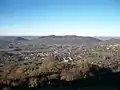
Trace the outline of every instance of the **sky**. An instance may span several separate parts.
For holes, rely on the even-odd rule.
[[[0,0],[0,36],[8,35],[11,36],[15,35],[15,36],[19,35],[20,36],[34,36],[53,35],[70,35],[89,36],[120,36],[120,0]]]

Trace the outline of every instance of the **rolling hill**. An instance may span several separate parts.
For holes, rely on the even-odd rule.
[[[41,43],[48,44],[62,44],[60,45],[68,44],[72,45],[77,44],[77,45],[86,44],[87,45],[96,44],[100,42],[102,42],[102,40],[92,37],[85,37],[72,35],[60,36],[51,35],[49,36],[42,36],[37,38],[33,40],[28,41],[27,43],[30,44],[36,44],[34,45],[39,44],[43,44]]]
[[[22,37],[8,36],[1,36],[0,39],[0,48],[7,48],[12,42],[12,44],[16,44],[20,42],[22,42],[29,41],[29,40]]]
[[[120,44],[120,39],[110,38],[112,39],[106,40],[102,43],[104,44]]]

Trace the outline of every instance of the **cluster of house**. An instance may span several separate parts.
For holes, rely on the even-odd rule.
[[[119,48],[117,47],[120,47],[120,44],[109,44],[111,45],[107,44],[109,45],[99,45],[102,47],[106,47],[107,50]]]
[[[39,59],[43,60],[48,57],[54,57],[55,60],[58,60],[64,62],[72,62],[73,60],[72,56],[71,58],[69,54],[70,53],[59,53],[55,51],[56,52],[31,52],[27,53],[29,52],[25,53],[24,54],[24,59],[28,60],[29,59]]]

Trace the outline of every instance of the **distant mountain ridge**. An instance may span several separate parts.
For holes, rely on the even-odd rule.
[[[120,39],[110,38],[112,39],[106,40],[102,43],[107,44],[120,44]]]
[[[54,35],[51,35],[47,36],[28,36],[30,37],[24,36],[18,36],[20,37],[14,36],[1,36],[0,39],[0,48],[5,47],[7,47],[10,43],[14,43],[12,44],[16,45],[16,43],[22,43],[20,44],[24,46],[25,45],[31,46],[29,45],[34,45],[38,48],[40,44],[52,44],[50,45],[54,44],[65,45],[67,44],[72,45],[82,45],[82,44],[86,45],[90,45],[105,44],[109,44],[120,43],[120,39],[116,39],[114,38],[107,40],[102,40],[99,38],[95,37],[83,36],[70,35],[58,36]]]
[[[16,44],[16,43],[29,41],[29,40],[22,37],[8,36],[0,36],[0,48],[4,48],[8,47],[11,43]]]
[[[92,43],[101,42],[102,40],[92,37],[87,37],[72,35],[58,36],[52,35],[48,35],[50,36],[40,36],[36,38],[29,40],[25,38],[21,37],[13,37],[15,36],[7,37],[0,37],[0,40],[12,42],[15,43],[13,42],[18,42],[29,41],[31,43],[36,44],[34,43],[39,43],[54,44],[86,44],[84,43],[88,44],[86,43]]]
[[[17,41],[27,41],[29,40],[22,37],[18,37],[14,40]]]
[[[29,40],[22,37],[10,36],[2,36],[4,37],[0,37],[0,40],[8,41],[13,42],[26,41],[27,41]]]
[[[32,44],[32,43],[36,44],[40,43],[49,44],[64,44],[62,45],[67,44],[93,44],[97,43],[102,42],[102,40],[92,37],[87,37],[72,35],[58,36],[52,35],[48,35],[50,36],[41,36],[35,39],[30,41],[29,43]]]
[[[94,37],[104,41],[109,40],[113,38],[114,39],[120,39],[120,37],[118,36],[114,37],[116,36],[96,36]]]

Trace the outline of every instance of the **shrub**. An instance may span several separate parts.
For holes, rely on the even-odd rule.
[[[70,69],[65,71],[63,75],[64,76],[66,81],[71,81],[77,79],[83,78],[83,75],[78,68],[74,67]]]
[[[54,60],[44,60],[42,64],[40,70],[41,68],[41,72],[59,72],[59,71],[61,68],[61,66],[59,62]]]
[[[88,61],[89,60],[81,60],[80,62],[80,60],[76,62],[76,67],[77,67],[81,69],[85,69],[90,70],[88,69],[92,66],[91,65]]]
[[[12,69],[9,75],[8,74],[8,78],[17,79],[25,76],[25,68],[23,67],[16,67],[18,68],[14,68],[13,71]]]
[[[38,78],[29,78],[29,87],[37,87],[38,85]]]

